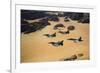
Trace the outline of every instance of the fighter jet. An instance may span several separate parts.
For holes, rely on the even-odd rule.
[[[42,34],[45,36],[50,38],[51,37],[56,37],[56,33],[52,33],[54,34]]]
[[[70,38],[66,40],[70,40],[76,43],[84,41],[82,39],[82,37],[80,37],[76,39],[74,38]]]
[[[63,46],[63,42],[64,40],[55,42],[50,42],[47,44],[52,44],[54,46],[58,47],[59,46]]]

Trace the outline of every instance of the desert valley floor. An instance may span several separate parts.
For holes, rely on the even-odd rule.
[[[63,61],[64,58],[68,58],[72,56],[73,55],[83,54],[83,56],[79,57],[78,56],[76,60],[89,60],[89,23],[79,23],[76,21],[70,19],[70,21],[68,22],[64,22],[64,17],[59,17],[60,21],[59,22],[49,21],[47,21],[51,23],[51,25],[46,27],[39,31],[34,32],[27,34],[25,34],[21,33],[21,63],[36,62],[40,62],[57,61]],[[62,24],[67,27],[64,28],[61,28],[59,29],[63,31],[66,31],[68,26],[72,25],[75,26],[75,30],[71,31],[70,30],[70,34],[62,34],[58,33],[59,30],[54,30],[53,31],[53,27],[57,24],[59,23],[63,23]],[[57,41],[61,41],[64,40],[63,45],[63,46],[56,47],[51,45],[52,44],[48,44],[48,42]],[[71,38],[79,38],[81,36],[83,40],[83,41],[78,43],[74,43],[74,42],[66,39]],[[47,33],[51,34],[55,33],[56,31],[56,37],[51,38],[45,37],[47,36],[43,36],[43,34],[49,34]],[[29,23],[34,22],[39,20],[27,20]]]

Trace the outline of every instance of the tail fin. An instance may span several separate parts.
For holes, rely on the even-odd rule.
[[[55,33],[52,35],[56,35],[56,31]]]
[[[79,37],[79,40],[82,41],[82,37]]]
[[[63,46],[63,41],[65,40],[62,40],[60,44]]]
[[[68,29],[67,33],[69,34],[70,33]]]

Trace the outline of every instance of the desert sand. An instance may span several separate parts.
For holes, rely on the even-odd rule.
[[[39,31],[33,32],[29,34],[23,34],[22,32],[21,37],[21,63],[37,62],[42,62],[55,61],[59,61],[65,58],[67,58],[75,54],[78,55],[76,54],[82,53],[83,55],[82,57],[78,57],[77,60],[89,60],[90,56],[89,55],[89,24],[87,23],[79,23],[76,21],[71,20],[67,22],[64,22],[64,17],[59,17],[60,21],[59,22],[49,21],[51,24],[51,25],[46,27],[43,29]],[[61,34],[57,32],[60,30],[53,30],[53,28],[56,24],[60,23],[65,24],[63,25],[67,27],[65,28],[61,28],[62,31],[66,31],[68,26],[72,25],[75,26],[75,30],[71,31],[70,34]],[[57,41],[62,41],[60,40],[64,40],[64,45],[62,46],[57,47],[53,46],[50,44],[48,44],[48,42]],[[71,38],[79,38],[81,36],[83,40],[84,41],[77,43],[75,43],[69,40],[66,39]],[[51,34],[56,32],[57,34],[57,36],[52,38],[49,38],[45,36],[42,35],[45,34]],[[30,22],[34,22],[36,20],[30,20],[32,21],[28,21]]]

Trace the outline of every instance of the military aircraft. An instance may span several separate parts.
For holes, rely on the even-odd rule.
[[[42,34],[45,36],[50,38],[51,37],[56,37],[56,32],[52,34]]]
[[[82,39],[82,37],[78,37],[80,38],[70,38],[66,40],[70,40],[76,43],[84,41]]]
[[[55,42],[50,42],[47,44],[52,44],[54,46],[58,47],[59,46],[63,46],[63,44],[64,40]]]

